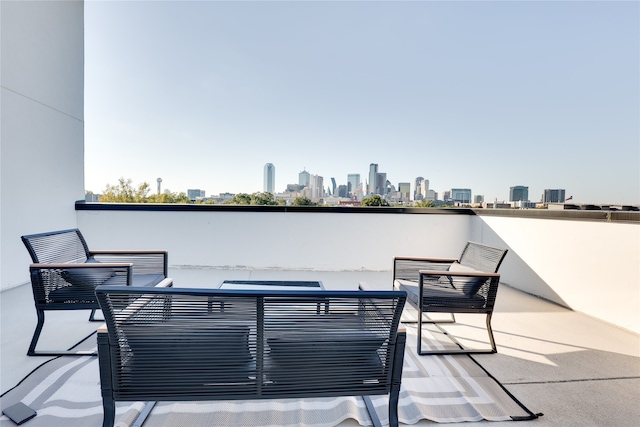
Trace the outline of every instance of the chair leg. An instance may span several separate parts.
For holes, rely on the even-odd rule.
[[[95,316],[95,312],[96,314],[97,309],[92,309],[91,313],[89,317],[89,321],[94,322],[103,322],[105,321],[104,318],[100,319],[96,319]]]
[[[36,346],[43,328],[45,317],[44,310],[36,309],[37,317],[38,318],[36,328],[29,347],[27,353],[28,356],[62,356],[66,355],[79,356],[95,356],[98,354],[94,351],[75,351],[71,350],[63,351],[54,350],[44,351],[36,351]]]
[[[35,349],[40,335],[43,328],[45,318],[44,311],[39,309],[36,309],[38,321],[30,345],[28,349],[27,355],[30,356],[36,355]]]
[[[418,323],[418,342],[417,351],[418,355],[437,355],[470,354],[486,354],[497,353],[497,350],[491,326],[491,319],[492,313],[487,313],[486,324],[491,349],[470,349],[466,348],[453,336],[447,333],[446,330],[439,326],[437,327],[452,340],[451,341],[459,347],[459,349],[435,350],[429,350],[422,352],[421,347],[421,323],[423,322]]]
[[[486,321],[486,325],[488,333],[492,351],[493,353],[497,353],[497,350],[491,326],[491,321],[492,313],[488,313],[487,316]]]

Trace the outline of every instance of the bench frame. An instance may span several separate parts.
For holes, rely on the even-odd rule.
[[[398,426],[398,405],[406,339],[406,332],[400,327],[400,319],[407,293],[395,291],[291,291],[166,288],[147,288],[99,286],[96,291],[107,324],[98,329],[98,350],[104,414],[103,427],[111,427],[115,423],[115,401],[150,401],[139,418],[145,418],[157,401],[196,401],[334,397],[355,395],[362,397],[374,426],[382,426],[368,395],[389,394],[389,418],[391,426]],[[298,387],[273,388],[273,363],[266,339],[268,333],[274,333],[268,325],[282,325],[279,317],[271,318],[269,308],[276,304],[284,304],[292,325],[287,326],[289,333],[300,332],[298,328],[311,318],[331,329],[334,319],[328,317],[334,305],[340,314],[346,307],[339,304],[344,301],[363,315],[370,316],[368,321],[385,331],[385,344],[377,350],[381,360],[386,362],[385,379],[372,386],[361,382],[339,384],[323,379],[319,385],[308,379],[306,374],[294,374]],[[143,356],[136,362],[135,350],[127,344],[123,346],[123,335],[127,343],[129,339],[122,325],[144,325],[151,321],[153,309],[160,322],[167,321],[172,316],[189,319],[192,330],[201,331],[216,325],[224,325],[220,319],[226,316],[236,321],[238,315],[246,318],[255,330],[254,358],[255,384],[246,387],[246,373],[238,390],[233,379],[218,389],[185,388],[183,378],[196,375],[200,378],[206,370],[216,370],[215,365],[227,363],[218,359],[204,367],[197,355],[202,354],[199,346],[180,355],[181,363],[177,366],[171,365],[164,369],[163,389],[159,391],[143,384],[154,384],[159,374],[145,366],[153,356],[166,361],[162,345],[155,344],[148,351],[152,354]],[[319,356],[298,350],[296,345],[285,350],[290,360],[311,359],[311,365],[317,362]],[[333,366],[342,366],[339,360],[323,367],[321,377],[334,378]],[[133,384],[128,376],[135,368],[144,373]],[[217,342],[222,349],[233,345],[234,341]],[[123,309],[114,302],[133,301]],[[340,351],[334,349],[331,354],[338,358],[344,357]],[[174,368],[180,373],[179,379],[171,373]],[[349,354],[352,358],[359,351],[351,349]],[[235,304],[239,304],[237,311],[229,313]],[[354,390],[367,390],[366,396]],[[197,317],[203,310],[209,315]],[[203,338],[194,331],[200,343]],[[222,375],[236,375],[227,371]],[[307,307],[301,313],[299,307]],[[253,303],[254,308],[246,312]]]

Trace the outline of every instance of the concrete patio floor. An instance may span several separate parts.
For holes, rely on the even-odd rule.
[[[501,284],[492,323],[498,350],[497,354],[473,355],[475,359],[531,411],[545,415],[537,419],[520,423],[539,426],[640,426],[640,336],[505,286]],[[2,394],[13,387],[30,372],[49,358],[45,357],[27,357],[26,352],[36,324],[36,317],[30,285],[26,284],[0,293],[0,384]],[[391,289],[391,272],[266,271],[169,268],[176,287],[216,287],[223,279],[321,280],[327,289],[356,289],[360,281],[366,281],[371,288]],[[95,330],[101,323],[87,322],[89,311],[48,313],[38,349],[68,347]],[[445,327],[464,343],[477,346],[486,341],[483,315],[456,315],[459,325]],[[484,422],[462,424],[513,425],[513,422]],[[416,425],[434,424],[423,422]]]

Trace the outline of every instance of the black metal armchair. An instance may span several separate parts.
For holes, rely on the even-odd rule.
[[[419,354],[495,353],[497,350],[491,326],[491,320],[496,299],[500,276],[497,272],[508,250],[468,241],[459,259],[435,258],[394,257],[393,280],[394,288],[406,291],[408,295],[408,301],[418,309],[418,337],[417,348]],[[458,345],[459,349],[450,349],[422,351],[422,323],[456,323],[455,313],[476,313],[486,315],[486,327],[489,339],[490,349],[471,349],[463,347],[452,335],[448,336]],[[424,313],[450,313],[450,319],[440,320],[425,319]]]
[[[44,325],[46,310],[91,310],[89,320],[94,321],[94,313],[99,307],[95,294],[95,286],[102,285],[154,286],[161,283],[165,286],[171,286],[171,279],[167,279],[168,265],[168,251],[90,251],[79,229],[71,229],[21,236],[33,262],[29,269],[38,322],[27,353],[29,356],[38,355],[46,356],[69,355],[91,355],[96,353],[83,353],[57,350],[45,351],[36,351],[36,346]]]

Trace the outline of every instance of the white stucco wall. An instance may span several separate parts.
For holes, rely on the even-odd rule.
[[[4,289],[28,280],[28,263],[30,259],[20,239],[20,235],[77,226],[73,202],[84,197],[84,119],[83,115],[84,67],[84,7],[82,1],[1,1],[0,6],[1,67],[0,72],[0,162],[0,288]]]
[[[474,234],[489,244],[500,245],[509,248],[510,252],[500,270],[502,281],[524,291],[558,303],[578,311],[633,331],[640,334],[640,225],[636,223],[614,223],[583,221],[535,219],[485,216],[474,218]]]
[[[216,268],[303,269],[330,271],[391,271],[393,255],[457,257],[467,240],[508,248],[509,252],[500,269],[502,282],[620,327],[640,333],[640,224],[507,217],[452,215],[370,214],[255,212],[178,212],[78,211],[78,224],[94,249],[168,249],[171,266],[192,266]]]
[[[423,215],[355,214],[298,212],[166,212],[78,211],[78,223],[91,247],[98,249],[168,249],[170,264],[174,266],[235,267],[337,271],[353,270],[391,271],[392,257],[397,255],[420,256],[436,253],[454,257],[459,255],[470,233],[471,215]]]

